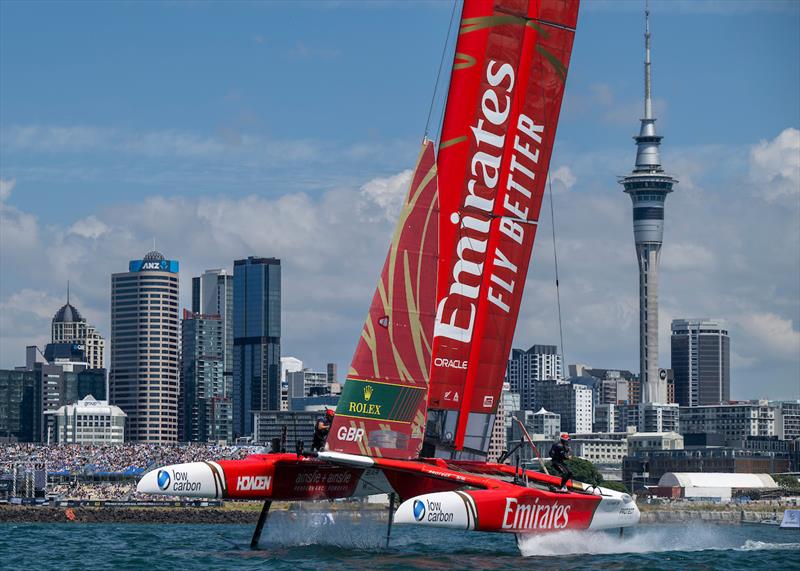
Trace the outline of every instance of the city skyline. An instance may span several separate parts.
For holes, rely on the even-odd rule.
[[[64,284],[71,278],[73,302],[106,339],[110,338],[109,277],[122,264],[147,250],[154,235],[159,249],[181,261],[184,285],[210,267],[232,268],[233,260],[252,255],[281,257],[284,283],[283,355],[296,355],[316,369],[331,361],[349,364],[421,132],[405,124],[426,112],[450,7],[415,3],[414,8],[344,6],[367,22],[415,25],[428,51],[397,45],[393,34],[376,46],[375,59],[354,56],[352,44],[332,34],[306,39],[275,30],[246,32],[240,43],[222,51],[230,59],[262,49],[261,56],[244,55],[249,65],[271,61],[292,80],[325,66],[350,72],[331,95],[301,83],[306,93],[284,113],[259,85],[229,74],[214,84],[216,99],[202,99],[203,106],[220,108],[213,121],[203,122],[188,113],[167,116],[181,98],[199,114],[201,101],[175,86],[135,110],[143,120],[136,128],[103,106],[93,111],[77,102],[87,88],[66,90],[52,111],[38,113],[19,99],[16,85],[26,76],[19,62],[41,63],[37,51],[12,63],[2,55],[2,210],[0,288],[0,367],[19,365],[26,344],[45,344],[53,312],[64,303]],[[800,142],[797,71],[789,64],[799,34],[780,22],[799,9],[788,4],[743,4],[737,10],[676,8],[653,2],[655,105],[660,134],[669,138],[663,161],[681,182],[681,196],[672,196],[662,262],[659,366],[669,367],[669,324],[674,319],[708,314],[731,321],[731,398],[797,398],[800,391],[800,310],[798,200]],[[616,175],[630,171],[630,140],[641,111],[641,9],[608,3],[582,12],[552,168],[565,325],[565,362],[638,371],[636,267],[630,245],[630,203],[616,188]],[[543,214],[514,347],[557,340],[549,214]],[[367,69],[375,92],[358,118],[351,138],[337,139],[341,119],[325,120],[342,98],[363,95],[357,68]],[[762,95],[733,78],[736,68],[720,58],[726,48],[756,85],[771,85]],[[723,37],[745,29],[760,52],[749,55]],[[206,24],[214,9],[171,7],[172,14]],[[3,23],[3,53],[20,53],[21,38]],[[153,49],[168,50],[180,64],[193,60],[156,34]],[[4,8],[4,22],[32,26],[23,8]],[[710,68],[719,88],[711,106],[700,72]],[[406,67],[391,69],[377,63],[402,56]],[[201,178],[189,172],[217,153]],[[112,101],[127,101],[109,85],[101,92]],[[283,141],[284,155],[277,165],[272,140]],[[707,61],[686,61],[686,53],[700,49]],[[182,288],[180,306],[190,307],[190,288]],[[344,28],[346,15],[322,10]],[[87,199],[63,206],[75,192],[84,192]],[[321,155],[341,146],[342,152],[329,160]],[[176,164],[167,168],[155,155],[163,154]],[[396,82],[414,84],[395,96]],[[258,12],[268,22],[284,13]],[[89,61],[87,71],[107,69]],[[235,172],[242,163],[260,165]],[[262,119],[247,121],[247,111]]]

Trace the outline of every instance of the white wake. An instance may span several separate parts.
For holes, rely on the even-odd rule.
[[[667,528],[661,527],[650,529],[643,527],[625,530],[624,537],[619,537],[616,532],[601,532],[567,531],[537,535],[533,534],[519,537],[518,545],[523,556],[545,556],[586,555],[683,551],[724,550],[740,550],[744,551],[774,549],[795,550],[800,549],[800,543],[778,543],[764,542],[748,539],[742,544],[742,537],[732,537],[718,526],[693,524]]]

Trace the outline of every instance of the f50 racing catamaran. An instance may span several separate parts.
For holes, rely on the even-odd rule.
[[[538,221],[578,15],[578,0],[465,0],[463,8],[438,152],[431,141],[424,141],[376,291],[350,367],[325,448],[317,453],[254,454],[242,460],[198,462],[168,466],[147,473],[138,484],[139,493],[265,501],[252,544],[255,548],[272,501],[334,499],[386,493],[403,500],[394,514],[395,523],[521,534],[570,529],[616,529],[637,524],[640,514],[630,495],[571,481],[565,493],[554,491],[561,479],[486,459]]]

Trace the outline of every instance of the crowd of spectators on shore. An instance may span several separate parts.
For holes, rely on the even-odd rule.
[[[27,443],[15,443],[13,444],[0,444],[0,472],[8,471],[15,462],[32,463],[45,463],[48,474],[61,473],[72,475],[108,473],[135,473],[148,470],[157,466],[187,462],[223,459],[240,459],[261,449],[256,447],[232,446],[223,446],[208,444],[143,444],[135,443],[119,445],[84,445],[68,444],[47,446]]]

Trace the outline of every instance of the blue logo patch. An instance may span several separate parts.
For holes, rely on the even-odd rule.
[[[162,490],[167,490],[171,482],[170,474],[165,470],[159,470],[157,477],[157,481],[158,487]]]
[[[424,502],[420,500],[415,500],[413,506],[413,514],[416,521],[422,521],[425,516],[426,510]]]

